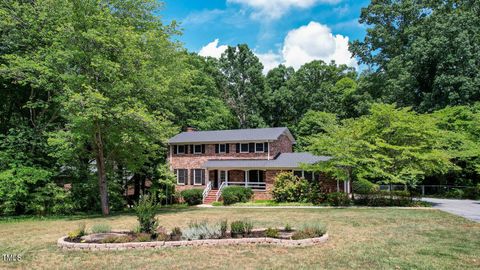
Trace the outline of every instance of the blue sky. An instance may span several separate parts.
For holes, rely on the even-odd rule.
[[[240,43],[246,43],[251,47],[263,63],[267,70],[281,63],[297,68],[306,62],[316,59],[327,61],[334,60],[338,63],[344,63],[351,66],[357,67],[356,61],[350,57],[347,47],[348,41],[364,38],[366,28],[358,23],[361,7],[366,7],[370,1],[314,0],[165,0],[165,9],[160,13],[165,23],[174,20],[180,23],[183,33],[179,38],[188,50],[198,52],[203,55],[218,57],[227,45],[236,45]]]

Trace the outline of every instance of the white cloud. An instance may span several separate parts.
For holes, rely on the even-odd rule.
[[[227,0],[228,3],[240,4],[255,9],[251,16],[256,19],[277,19],[281,17],[291,9],[296,8],[300,9],[304,9],[309,8],[319,3],[336,4],[342,0]]]
[[[222,45],[218,46],[219,40],[220,39],[215,39],[215,40],[209,43],[200,49],[199,53],[198,54],[205,57],[209,56],[211,57],[220,58],[221,54],[226,50],[228,46],[226,45]]]
[[[348,50],[348,37],[340,35],[333,35],[330,29],[325,25],[315,22],[310,22],[309,24],[290,31],[285,38],[283,48],[281,52],[285,63],[287,66],[291,66],[297,69],[302,65],[313,60],[319,59],[328,63],[333,60],[338,64],[345,64],[352,67],[359,67],[355,59],[351,58],[351,54]]]
[[[281,55],[274,53],[270,51],[270,52],[262,54],[263,53],[255,53],[255,54],[263,64],[264,68],[263,72],[266,74],[268,71],[276,67],[280,64],[281,64],[283,60],[281,56]]]

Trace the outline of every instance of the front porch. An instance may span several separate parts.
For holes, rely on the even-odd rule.
[[[239,186],[248,187],[255,191],[266,191],[266,170],[249,170],[227,169],[215,169],[213,170],[207,170],[206,176],[208,174],[207,185],[209,182],[213,190],[220,189],[226,186]]]

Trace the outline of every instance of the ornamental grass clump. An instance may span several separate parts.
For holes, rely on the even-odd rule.
[[[279,236],[279,230],[277,228],[273,228],[269,227],[265,232],[265,236],[267,237],[274,238],[278,238]]]
[[[194,221],[189,224],[189,228],[183,231],[182,238],[186,240],[191,240],[212,239],[216,239],[221,237],[221,226],[218,224],[211,224],[207,223],[207,221],[198,222]]]
[[[101,223],[100,223],[92,226],[91,231],[93,233],[106,233],[111,232],[111,226],[107,224]]]
[[[72,240],[80,239],[82,236],[86,235],[86,227],[85,223],[80,223],[76,229],[68,233],[68,238]]]
[[[326,228],[323,224],[319,223],[308,223],[310,224],[306,224],[302,225],[300,229],[293,234],[292,239],[295,240],[303,239],[320,237],[324,235],[326,232]]]

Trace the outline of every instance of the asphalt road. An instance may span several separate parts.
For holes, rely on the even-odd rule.
[[[427,198],[423,198],[422,200],[433,203],[433,207],[449,213],[464,217],[473,221],[480,222],[480,201],[476,200],[467,200],[445,199]]]

